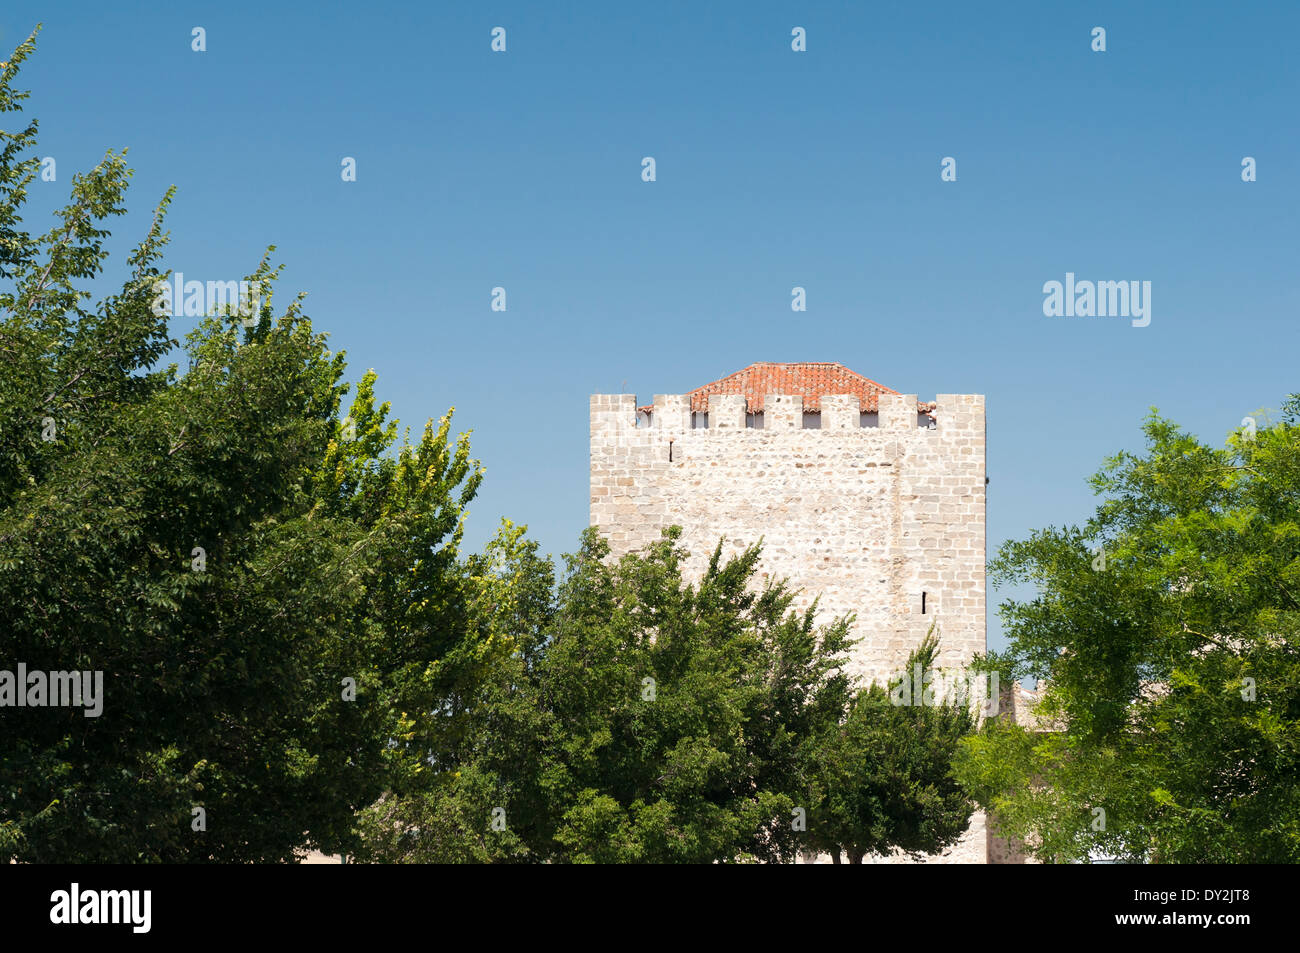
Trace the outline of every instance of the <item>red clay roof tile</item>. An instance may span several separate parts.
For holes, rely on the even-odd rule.
[[[894,394],[898,392],[856,373],[838,362],[808,362],[792,363],[758,362],[730,375],[690,391],[692,411],[706,412],[710,394],[745,395],[749,413],[762,413],[765,395],[770,394],[803,394],[803,411],[819,413],[821,395],[849,394],[859,396],[862,412],[873,413],[878,412],[878,397],[880,393]],[[652,406],[638,408],[648,412]]]

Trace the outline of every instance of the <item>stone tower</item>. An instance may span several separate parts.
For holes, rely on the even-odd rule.
[[[958,666],[985,649],[985,420],[983,395],[940,395],[929,404],[891,390],[836,363],[759,363],[682,395],[656,395],[652,405],[638,407],[634,395],[592,395],[590,403],[590,517],[618,555],[658,539],[664,526],[682,525],[684,546],[692,553],[687,572],[700,574],[719,539],[725,537],[724,555],[732,555],[763,538],[761,573],[790,579],[799,609],[818,596],[820,620],[856,612],[856,646],[850,672],[863,679],[882,679],[901,668],[908,653],[936,623],[941,641],[941,666]],[[965,838],[945,855],[945,860],[984,863],[989,855],[983,816],[976,815]]]

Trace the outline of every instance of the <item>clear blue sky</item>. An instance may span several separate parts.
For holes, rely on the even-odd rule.
[[[571,549],[587,519],[587,396],[593,392],[680,393],[756,361],[837,361],[902,392],[987,394],[990,547],[1042,525],[1081,520],[1093,506],[1085,480],[1109,452],[1139,445],[1138,423],[1152,405],[1216,442],[1245,416],[1297,390],[1298,275],[1300,6],[1294,3],[431,3],[4,2],[0,38],[5,54],[40,20],[46,27],[20,82],[41,125],[41,153],[58,159],[59,182],[35,185],[32,224],[65,198],[72,172],[91,166],[107,148],[128,146],[136,174],[131,215],[114,224],[118,251],[137,241],[166,186],[178,185],[167,264],[194,279],[232,279],[249,272],[268,243],[286,265],[281,293],[306,289],[310,316],[350,358],[352,379],[375,367],[381,394],[414,429],[453,406],[488,474],[468,534],[477,547],[508,514],[555,554]],[[1070,271],[1082,279],[1151,281],[1153,321],[1044,317],[1042,285]],[[790,312],[790,289],[807,288],[808,312]],[[941,157],[957,158],[957,182],[940,182]],[[1258,182],[1241,182],[1241,157],[1257,158]],[[507,288],[508,312],[490,311],[490,289]],[[492,27],[507,28],[507,53],[490,52]],[[807,53],[790,51],[791,27],[807,29]],[[341,182],[342,157],[357,158],[358,182]],[[656,157],[658,182],[641,182],[641,160]],[[1090,50],[1092,27],[1107,29],[1107,52]],[[207,52],[191,51],[192,27],[206,28]]]

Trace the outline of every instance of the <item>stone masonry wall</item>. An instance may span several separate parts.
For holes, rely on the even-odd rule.
[[[818,595],[821,620],[855,612],[857,645],[849,670],[860,679],[882,679],[895,672],[933,623],[941,639],[940,666],[959,666],[985,647],[985,421],[982,395],[938,395],[933,430],[918,426],[916,395],[880,395],[878,427],[862,428],[858,398],[844,395],[822,397],[821,429],[802,429],[802,396],[767,395],[762,429],[747,428],[744,396],[710,395],[707,428],[693,429],[688,397],[656,395],[649,426],[638,426],[635,395],[591,396],[591,517],[618,556],[658,539],[663,527],[682,525],[684,546],[692,553],[686,571],[698,576],[719,539],[725,537],[724,554],[733,554],[763,538],[761,574],[787,578],[800,593],[794,605],[802,610]],[[988,852],[984,818],[977,814],[965,839],[949,853],[948,861],[986,862]]]

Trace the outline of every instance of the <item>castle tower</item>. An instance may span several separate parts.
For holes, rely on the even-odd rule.
[[[821,621],[856,612],[856,645],[849,672],[862,679],[882,679],[897,671],[933,623],[939,627],[941,666],[960,666],[985,649],[985,421],[983,396],[940,394],[933,403],[921,403],[835,363],[758,363],[682,395],[655,395],[653,405],[638,407],[634,395],[591,396],[591,522],[599,527],[616,556],[657,540],[663,528],[678,523],[691,558],[686,572],[700,574],[719,539],[725,536],[724,556],[736,553],[763,538],[760,573],[789,579],[801,610],[818,596]],[[988,858],[984,819],[977,813],[965,838],[945,855],[945,860],[982,863]]]

